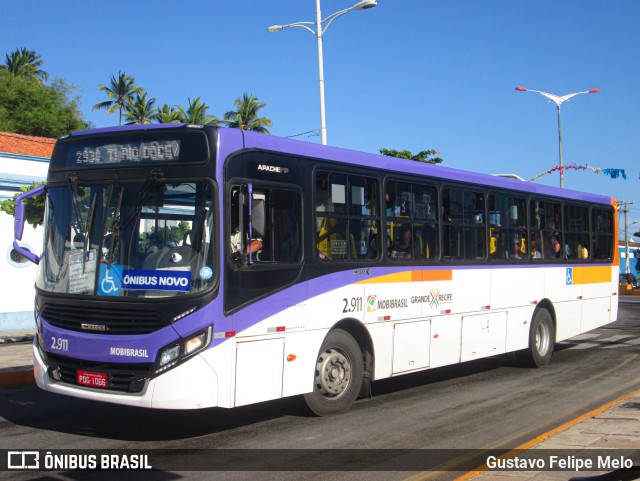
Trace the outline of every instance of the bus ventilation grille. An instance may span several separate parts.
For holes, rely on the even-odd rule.
[[[71,359],[47,353],[47,361],[49,375],[61,382],[78,386],[77,375],[78,370],[87,370],[106,374],[108,378],[108,386],[105,390],[127,393],[140,393],[151,376],[153,364],[107,364],[103,363]],[[52,376],[53,371],[57,371],[56,375]]]
[[[63,329],[87,333],[100,334],[121,335],[144,334],[151,333],[166,326],[170,323],[166,321],[153,311],[136,310],[100,309],[62,305],[46,304],[41,314],[42,318],[51,325]]]

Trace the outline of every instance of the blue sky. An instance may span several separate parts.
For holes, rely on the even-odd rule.
[[[635,202],[630,211],[631,231],[640,230],[640,28],[640,2],[633,0],[378,0],[377,8],[351,12],[332,23],[324,39],[325,74],[328,144],[375,153],[381,148],[440,151],[447,166],[488,173],[516,173],[527,180],[558,165],[557,108],[539,94],[514,91],[517,85],[562,95],[599,87],[602,93],[578,96],[562,106],[564,162],[626,170],[628,181],[586,171],[566,171],[565,186]],[[122,69],[160,103],[187,105],[189,98],[201,97],[218,117],[231,108],[235,99],[247,91],[268,104],[262,113],[273,120],[273,135],[290,136],[320,128],[316,38],[301,28],[268,34],[267,25],[315,20],[315,0],[193,0],[188,2],[123,0],[100,2],[24,0],[4,3],[0,54],[24,46],[41,54],[51,78],[59,77],[78,86],[85,118],[97,127],[116,125],[118,118],[103,111],[92,111],[92,105],[107,99],[97,87]],[[354,4],[356,0],[322,0],[323,17]],[[538,182],[558,186],[558,173],[541,177]],[[320,142],[318,136],[298,136],[298,140]]]

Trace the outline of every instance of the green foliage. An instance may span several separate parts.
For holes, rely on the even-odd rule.
[[[120,70],[118,76],[112,75],[111,76],[109,85],[100,85],[98,89],[106,93],[108,100],[94,105],[92,110],[102,109],[106,109],[108,113],[112,113],[119,112],[119,126],[122,122],[123,112],[129,104],[133,103],[135,94],[139,95],[143,93],[142,89],[135,85],[135,79]]]
[[[45,199],[45,193],[28,199],[24,202],[25,206],[25,214],[26,222],[33,226],[35,228],[44,223]],[[13,199],[6,199],[0,203],[0,211],[2,211],[13,217],[15,214],[15,208],[14,201],[19,195],[45,183],[43,182],[37,182],[27,186],[20,187],[21,192],[14,195]]]
[[[48,73],[40,69],[43,63],[41,56],[34,51],[28,50],[25,47],[6,54],[5,66],[0,66],[0,69],[5,70],[13,76],[18,77],[26,78],[31,80],[34,79],[40,82],[48,81]]]
[[[186,221],[180,221],[177,226],[156,227],[152,226],[148,232],[146,231],[140,235],[140,244],[145,246],[147,250],[149,246],[155,242],[160,241],[165,244],[170,243],[174,243],[179,246],[183,241],[187,232],[190,230],[190,224]]]
[[[400,151],[396,150],[382,148],[378,151],[383,155],[390,156],[410,160],[427,163],[434,164],[438,164],[444,161],[441,157],[428,157],[433,156],[440,153],[434,150],[425,150],[418,152],[420,153],[414,154],[407,150]]]
[[[71,132],[87,128],[87,124],[84,120],[78,106],[78,98],[71,97],[75,90],[75,86],[67,84],[62,79],[55,79],[50,86],[44,85],[39,81],[10,74],[6,69],[1,69],[0,74],[0,131],[53,138],[65,135]]]
[[[209,106],[199,96],[193,99],[189,98],[187,108],[165,104],[160,107],[156,107],[156,101],[154,97],[147,99],[147,94],[142,88],[135,85],[135,79],[121,71],[116,75],[111,75],[109,85],[100,85],[99,89],[107,94],[108,100],[94,105],[93,109],[106,109],[108,113],[120,112],[120,125],[124,116],[129,124],[148,124],[154,121],[160,123],[186,123],[190,124],[219,126],[223,124],[235,128],[269,134],[267,127],[272,127],[272,121],[268,118],[259,116],[258,111],[267,105],[263,102],[259,102],[257,98],[245,92],[242,98],[237,98],[234,102],[235,110],[226,111],[223,122],[214,115],[208,113]]]
[[[200,97],[198,97],[193,100],[188,99],[189,104],[187,109],[183,112],[182,121],[190,124],[219,126],[221,121],[215,116],[206,113],[209,107],[206,103],[202,102]]]
[[[180,123],[185,113],[181,107],[177,107],[165,104],[156,110],[155,114],[152,119],[155,120],[159,123]]]
[[[126,112],[125,117],[127,120],[126,124],[151,124],[156,115],[158,110],[155,106],[156,100],[155,98],[147,99],[147,92],[136,94],[135,99],[125,107]]]
[[[224,115],[224,122],[230,127],[245,130],[268,134],[270,133],[266,127],[272,127],[272,122],[269,118],[263,117],[259,117],[258,111],[267,105],[263,102],[259,102],[257,98],[245,92],[242,98],[237,98],[234,102],[236,110],[227,111]]]

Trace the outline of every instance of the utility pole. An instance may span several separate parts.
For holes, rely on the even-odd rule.
[[[627,217],[629,210],[628,206],[633,204],[635,202],[632,201],[628,202],[618,202],[624,215],[624,221],[625,243],[625,273],[630,273],[629,258],[629,241],[628,230]]]

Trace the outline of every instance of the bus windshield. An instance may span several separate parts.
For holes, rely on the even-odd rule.
[[[87,296],[113,296],[142,298],[175,296],[204,291],[213,284],[215,277],[213,234],[214,218],[212,184],[208,181],[181,181],[177,183],[152,177],[146,181],[126,183],[107,183],[99,184],[81,183],[71,178],[63,185],[48,187],[48,200],[45,227],[44,251],[36,284],[39,289],[49,292]]]

